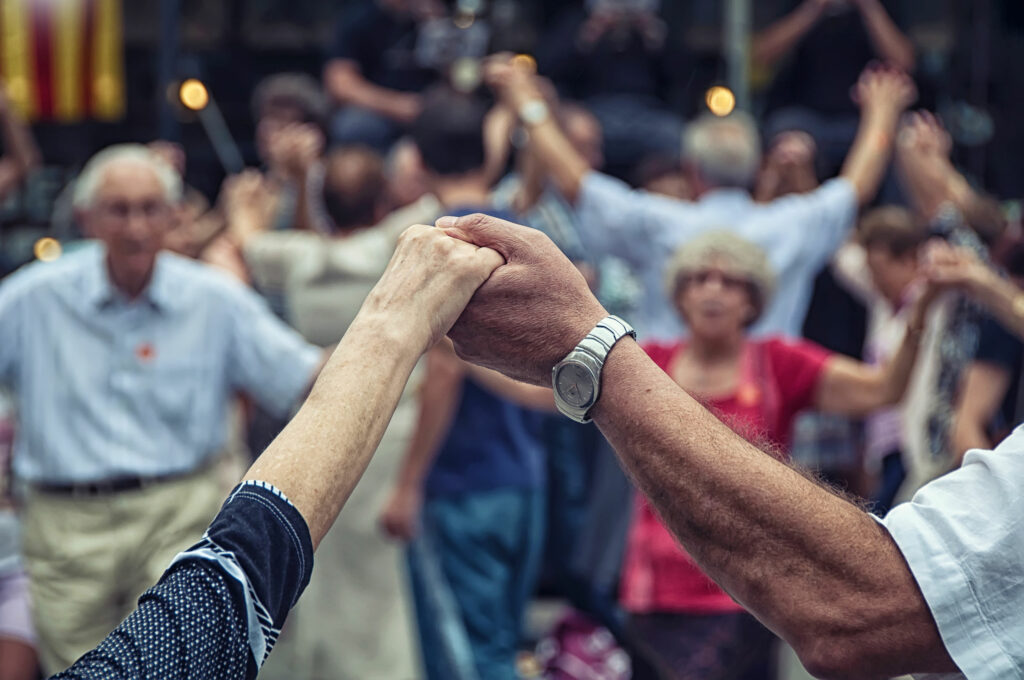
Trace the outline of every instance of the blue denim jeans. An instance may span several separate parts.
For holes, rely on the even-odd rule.
[[[410,573],[427,680],[517,680],[515,660],[520,640],[523,615],[535,585],[543,544],[543,496],[541,490],[503,489],[426,500],[421,531],[409,548]]]
[[[591,617],[618,636],[622,633],[623,616],[617,604],[617,575],[625,539],[625,526],[620,534],[608,515],[629,518],[632,509],[630,487],[618,466],[615,455],[593,424],[579,425],[557,414],[546,418],[544,432],[547,454],[547,532],[543,576],[577,609]],[[598,494],[609,491],[604,479],[609,461],[625,484],[624,495],[609,493],[598,498]],[[610,576],[605,576],[603,566],[614,561]]]

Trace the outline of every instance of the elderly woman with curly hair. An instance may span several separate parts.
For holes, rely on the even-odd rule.
[[[930,295],[922,295],[911,316],[902,345],[888,366],[875,367],[828,351],[808,341],[775,338],[751,339],[746,333],[771,299],[776,279],[764,252],[752,243],[725,231],[709,233],[683,246],[671,260],[666,273],[667,290],[690,331],[688,339],[669,344],[649,344],[644,348],[656,363],[739,434],[786,457],[794,415],[807,408],[856,416],[899,401],[910,379]],[[621,601],[631,616],[631,629],[661,667],[676,680],[768,677],[773,636],[696,567],[645,501],[639,498],[625,557]],[[709,501],[707,512],[715,512],[714,503]]]

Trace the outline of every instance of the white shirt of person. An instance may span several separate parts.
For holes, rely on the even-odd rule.
[[[966,455],[962,467],[922,487],[911,501],[897,506],[882,520],[911,569],[937,624],[943,643],[962,674],[918,677],[966,678],[970,680],[1024,678],[1024,426],[1020,426],[993,451],[971,450]]]
[[[750,330],[755,337],[776,334],[799,338],[817,273],[827,264],[855,222],[858,205],[854,186],[846,179],[835,177],[809,193],[788,195],[767,203],[758,203],[743,189],[718,189],[707,192],[697,202],[684,201],[632,189],[624,183],[595,171],[584,176],[576,206],[580,235],[592,258],[615,254],[629,263],[643,284],[644,293],[632,323],[644,339],[673,342],[684,334],[684,327],[665,289],[664,272],[668,260],[681,245],[706,231],[726,229],[764,248],[778,278],[775,296],[758,322]]]

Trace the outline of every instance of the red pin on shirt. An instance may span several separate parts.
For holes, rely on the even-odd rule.
[[[155,356],[155,348],[150,342],[142,342],[136,349],[136,355],[139,360],[143,362],[147,362],[152,361]]]

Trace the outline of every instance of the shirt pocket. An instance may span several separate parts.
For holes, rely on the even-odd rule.
[[[168,362],[153,367],[148,371],[146,393],[151,405],[153,417],[174,434],[195,447],[209,434],[211,420],[216,418],[216,394],[221,393],[217,388],[218,381],[210,366],[199,361],[186,359]]]

